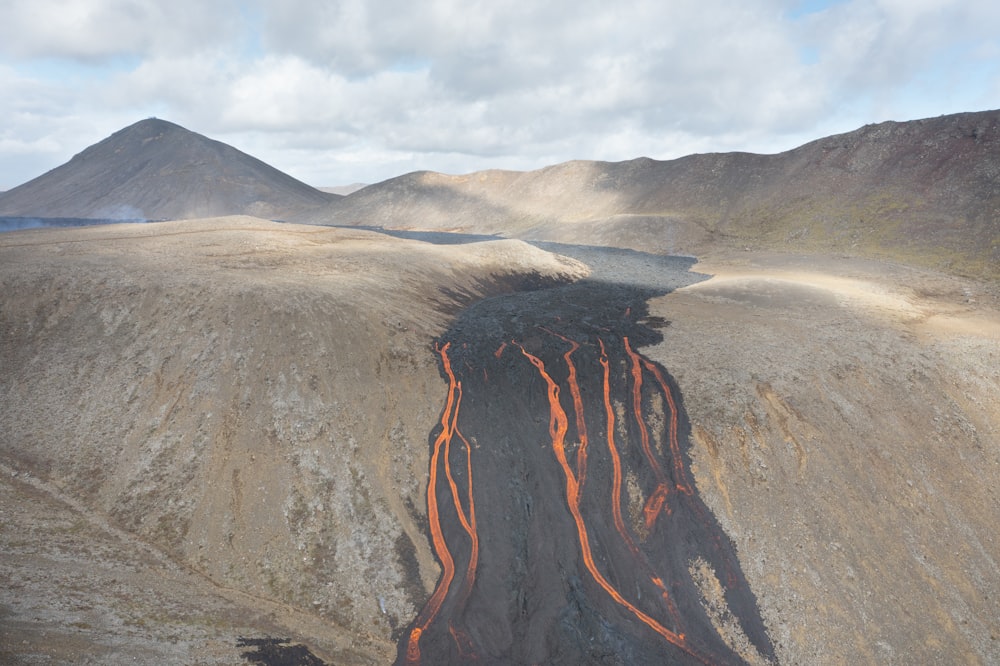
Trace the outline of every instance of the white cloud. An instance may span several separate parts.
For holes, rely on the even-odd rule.
[[[175,1],[166,4],[152,0],[11,0],[0,7],[0,79],[0,111],[15,119],[0,136],[0,161],[15,160],[12,133],[24,132],[23,146],[32,146],[46,123],[67,157],[125,124],[153,113],[233,144],[313,183],[326,184],[391,176],[406,167],[464,171],[492,166],[534,167],[569,158],[623,159],[640,155],[669,158],[694,150],[774,150],[874,121],[1000,106],[1000,5],[986,0],[845,0],[803,15],[795,1],[639,0],[611,4],[588,0],[529,3],[511,0],[336,0]]]
[[[0,52],[19,58],[62,58],[95,61],[121,55],[141,55],[195,50],[233,38],[239,30],[241,14],[235,1],[200,2],[196,0],[172,0],[168,2],[153,0],[9,0],[0,6]]]

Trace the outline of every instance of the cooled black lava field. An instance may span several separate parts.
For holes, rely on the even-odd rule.
[[[745,661],[722,637],[705,609],[706,579],[714,578],[732,615],[761,656],[774,660],[773,649],[731,543],[698,495],[689,469],[687,424],[679,391],[666,370],[642,355],[641,348],[669,336],[669,323],[647,319],[645,300],[698,277],[685,271],[691,262],[617,250],[596,265],[595,276],[582,283],[487,299],[462,312],[435,345],[445,383],[442,414],[430,437],[429,533],[443,572],[433,595],[399,641],[398,663],[737,664]],[[634,284],[637,274],[657,274],[656,286]]]

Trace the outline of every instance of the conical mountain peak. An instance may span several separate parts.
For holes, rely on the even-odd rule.
[[[237,149],[162,119],[147,118],[124,128],[80,152],[68,162],[0,196],[0,216],[70,217],[120,219],[178,219],[237,214],[248,214],[263,217],[281,217],[325,204],[336,197],[313,188]]]

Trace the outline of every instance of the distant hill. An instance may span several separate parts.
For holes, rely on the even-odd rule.
[[[150,118],[127,127],[83,151],[64,164],[43,175],[0,195],[0,216],[123,219],[181,219],[233,214],[248,214],[266,218],[280,218],[324,205],[337,198],[307,185],[234,148],[163,120]]]
[[[976,277],[1000,278],[1000,110],[904,122],[886,122],[818,140],[779,154],[721,153],[693,155],[669,161],[640,158],[623,162],[572,161],[529,172],[492,170],[457,176],[417,171],[342,195],[313,188],[231,147],[162,120],[147,119],[126,128],[75,156],[67,163],[0,196],[0,218],[177,219],[238,214],[316,224],[379,226],[401,229],[458,230],[520,238],[598,244],[663,252],[702,255],[715,249],[763,249],[801,253],[827,253],[894,260]]]
[[[802,252],[827,252],[897,260],[972,275],[1000,277],[1000,110],[905,122],[886,122],[825,138],[776,155],[740,153],[697,154],[666,162],[643,158],[618,163],[574,161],[530,172],[488,171],[458,176],[419,171],[376,184],[304,216],[310,222],[499,233],[513,237],[601,243],[669,252],[699,253],[720,245]]]

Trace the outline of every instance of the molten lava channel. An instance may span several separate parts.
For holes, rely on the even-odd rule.
[[[737,664],[745,661],[714,629],[688,567],[699,557],[718,574],[727,602],[759,654],[771,661],[774,653],[729,541],[697,495],[685,460],[679,400],[664,370],[634,349],[630,336],[610,332],[579,334],[539,325],[521,337],[494,341],[490,347],[448,342],[435,346],[447,387],[444,407],[432,437],[426,508],[432,547],[442,569],[437,585],[401,643],[400,662],[408,664],[543,662],[551,649],[565,655],[559,663],[601,661],[587,633],[600,632],[623,657],[696,664]],[[558,635],[538,638],[532,628],[536,619]],[[529,646],[518,648],[518,636]]]

